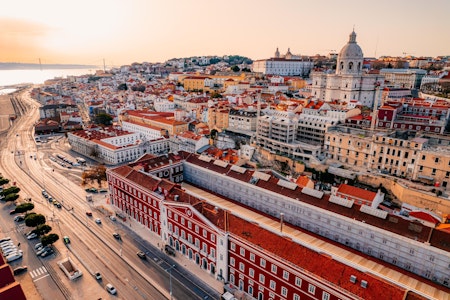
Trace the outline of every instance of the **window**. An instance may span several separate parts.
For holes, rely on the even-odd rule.
[[[245,272],[245,267],[244,263],[240,262],[239,265],[239,269],[241,272]]]
[[[235,266],[235,260],[232,256],[230,259],[230,264],[231,266]]]
[[[283,279],[288,280],[289,280],[289,271],[288,273],[285,269],[283,272]]]
[[[265,280],[265,276],[262,274],[260,274],[259,277],[259,282],[263,284],[264,284]]]
[[[255,254],[254,253],[250,253],[250,261],[254,262],[255,260]]]
[[[285,296],[286,298],[288,291],[286,287],[282,287],[281,289],[281,293],[284,298]]]
[[[266,264],[266,261],[265,260],[261,258],[260,261],[260,266],[265,268]]]
[[[294,294],[293,296],[293,300],[300,300],[300,296],[298,294]]]
[[[295,284],[296,286],[301,287],[302,283],[302,279],[297,277],[296,276]]]
[[[240,250],[240,255],[244,257],[245,257],[245,249],[241,247]]]
[[[275,290],[276,289],[276,285],[275,281],[271,280],[270,281],[270,289]]]
[[[426,155],[422,155],[422,160],[425,160],[426,159]]]
[[[311,284],[309,284],[308,287],[308,292],[314,295],[315,293],[315,286]]]
[[[271,272],[276,274],[277,272],[277,266],[273,264],[271,266]]]
[[[249,275],[252,279],[254,276],[254,269],[250,268],[249,269]]]
[[[323,290],[322,296],[322,300],[330,300],[330,294],[324,291]]]
[[[231,244],[230,242],[230,246],[231,250],[235,251],[235,249],[236,245],[232,242]]]

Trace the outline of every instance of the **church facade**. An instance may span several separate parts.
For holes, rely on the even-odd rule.
[[[333,74],[330,70],[324,71],[315,71],[311,72],[312,83],[311,87],[312,95],[315,99],[327,102],[335,101],[348,103],[353,100],[364,106],[372,107],[379,104],[381,99],[381,92],[384,82],[384,77],[379,74],[373,74],[363,69],[363,64],[364,58],[362,48],[356,43],[356,33],[353,31],[350,35],[348,43],[342,48],[338,55],[336,69]]]

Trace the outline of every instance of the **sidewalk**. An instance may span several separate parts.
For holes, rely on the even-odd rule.
[[[183,267],[187,272],[192,274],[199,279],[216,291],[220,294],[223,293],[223,282],[216,280],[214,276],[201,269],[199,265],[195,264],[195,261],[189,260],[187,256],[183,256],[181,252],[177,252],[175,257],[171,256],[171,259],[175,260],[179,265]],[[135,220],[129,217],[125,223],[118,218],[116,222],[121,223],[137,234],[146,241],[151,244],[156,248],[163,249],[164,244],[160,237],[151,231],[142,224]],[[98,198],[95,201],[94,206],[98,207],[102,206],[111,212],[119,211],[113,205],[105,203],[105,201]],[[107,197],[102,199],[108,199]]]

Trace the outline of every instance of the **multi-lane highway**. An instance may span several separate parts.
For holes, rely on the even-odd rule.
[[[2,204],[0,223],[2,230],[2,236],[8,235],[20,242],[24,255],[23,259],[15,264],[28,264],[28,272],[42,297],[48,299],[169,299],[170,279],[174,299],[217,299],[217,292],[185,274],[181,269],[175,267],[168,271],[176,263],[159,250],[135,234],[120,222],[110,220],[105,212],[95,209],[90,202],[86,202],[86,193],[82,187],[71,179],[82,174],[80,169],[67,169],[49,159],[61,141],[57,138],[42,144],[35,143],[32,130],[34,124],[38,118],[38,104],[28,97],[23,97],[21,101],[27,101],[28,111],[16,121],[14,125],[2,141],[0,156],[0,173],[21,188],[21,199],[31,197],[35,207],[34,211],[46,216],[47,222],[52,228],[52,232],[60,235],[60,240],[55,243],[56,253],[44,258],[38,258],[34,252],[34,245],[37,241],[28,241],[22,233],[31,229],[15,223],[12,216],[8,216],[8,204]],[[58,267],[57,262],[68,256],[72,258],[84,273],[82,277],[71,282]],[[43,189],[62,204],[62,208],[58,208],[41,195]],[[115,296],[109,295],[105,289],[106,283],[112,283],[119,293]],[[144,250],[151,259],[143,260],[135,254],[140,250]],[[70,244],[66,245],[61,241],[63,236],[70,237]],[[103,278],[99,281],[93,276],[93,272],[100,272]],[[112,232],[119,232],[122,238],[118,240],[113,237]],[[94,222],[94,218],[100,218],[102,222],[98,224]],[[93,217],[86,216],[86,211],[92,211]]]

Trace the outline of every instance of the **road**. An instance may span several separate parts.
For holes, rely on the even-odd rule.
[[[176,263],[140,238],[121,223],[112,221],[99,211],[93,209],[86,200],[86,193],[80,185],[71,179],[81,175],[81,170],[68,170],[48,159],[56,150],[58,138],[38,146],[35,142],[32,131],[33,125],[38,118],[38,105],[31,99],[27,98],[29,109],[24,116],[19,118],[3,140],[1,145],[0,170],[3,176],[16,182],[21,189],[22,198],[32,197],[35,207],[34,211],[45,215],[47,223],[61,238],[54,244],[57,249],[56,254],[45,258],[36,258],[33,247],[37,241],[27,241],[19,228],[8,214],[11,204],[3,204],[1,224],[2,235],[9,234],[14,235],[24,251],[24,258],[17,264],[26,264],[37,288],[44,299],[130,299],[170,299],[169,290],[170,273],[166,270]],[[217,295],[191,278],[179,268],[171,269],[173,299],[216,299]],[[83,271],[84,275],[75,281],[69,281],[56,263],[67,256],[71,257]],[[46,189],[52,197],[62,203],[63,207],[59,209],[43,197],[41,193],[42,189]],[[107,283],[112,283],[118,291],[118,296],[109,295],[104,288]],[[135,254],[140,250],[144,250],[151,259],[142,260]],[[70,236],[71,243],[67,246],[62,243],[62,236]],[[99,281],[91,274],[97,270],[102,274],[103,279]],[[112,236],[112,232],[120,232],[122,241],[117,240]],[[93,221],[98,217],[103,221],[100,225]],[[93,211],[93,217],[86,216],[86,211]]]

